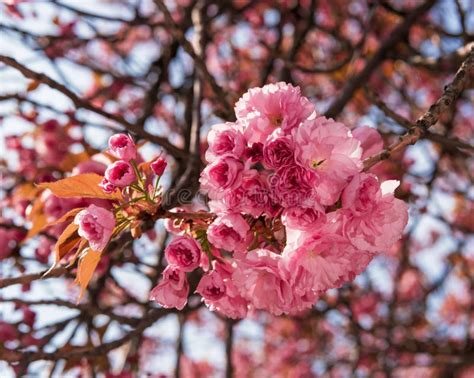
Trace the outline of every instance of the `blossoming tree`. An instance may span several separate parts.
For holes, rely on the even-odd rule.
[[[473,146],[474,35],[471,6],[460,1],[264,1],[174,1],[98,2],[90,6],[64,2],[38,3],[10,0],[2,3],[4,15],[0,28],[8,41],[0,56],[2,127],[4,131],[0,263],[0,369],[13,377],[33,374],[119,377],[166,376],[189,377],[436,376],[473,374],[474,265]]]

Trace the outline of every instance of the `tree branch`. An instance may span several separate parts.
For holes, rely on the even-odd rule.
[[[417,8],[407,16],[404,19],[393,31],[373,56],[367,63],[364,68],[360,73],[348,80],[342,91],[340,97],[333,102],[325,113],[325,116],[332,119],[341,113],[345,106],[351,99],[356,90],[358,89],[367,82],[374,71],[384,60],[388,54],[395,46],[395,45],[405,37],[413,24],[417,21],[419,17],[429,10],[436,2],[436,0],[428,0]]]
[[[456,100],[466,87],[470,86],[470,82],[474,76],[474,46],[468,56],[457,72],[452,82],[446,86],[442,95],[435,104],[430,107],[428,111],[423,114],[410,129],[406,134],[400,137],[399,141],[393,144],[377,155],[367,158],[364,162],[364,170],[366,171],[382,160],[388,159],[395,153],[403,149],[409,145],[416,143],[427,131],[432,126],[437,122],[441,114],[454,106]]]
[[[150,134],[136,125],[129,122],[124,118],[117,114],[111,114],[96,106],[82,99],[73,92],[63,85],[54,80],[45,74],[36,72],[28,68],[14,59],[0,54],[0,62],[1,62],[18,70],[26,77],[43,83],[60,92],[70,99],[76,107],[88,110],[114,121],[124,126],[129,131],[151,142],[159,145],[166,149],[169,153],[175,157],[184,157],[185,155],[184,151],[183,151],[172,144],[166,139],[155,135]]]
[[[231,119],[234,117],[233,112],[233,106],[231,106],[226,93],[219,85],[212,74],[208,70],[204,59],[196,52],[194,47],[186,38],[183,32],[173,19],[168,9],[162,0],[155,0],[155,3],[163,14],[170,33],[175,37],[183,47],[186,52],[191,56],[195,63],[198,72],[202,75],[202,79],[210,85],[215,95],[216,100],[221,106],[222,115],[227,119]]]

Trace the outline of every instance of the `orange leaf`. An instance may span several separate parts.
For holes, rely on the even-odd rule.
[[[28,217],[32,223],[32,227],[29,229],[27,234],[24,240],[26,240],[35,236],[44,228],[47,223],[47,219],[45,213],[44,215],[43,209],[44,205],[42,201],[36,201],[33,206]]]
[[[99,198],[103,199],[116,200],[120,198],[120,196],[117,192],[110,194],[104,193],[98,184],[102,181],[102,176],[92,173],[85,173],[87,174],[82,174],[65,178],[56,182],[44,183],[39,184],[38,187],[45,189],[50,189],[55,196],[69,198],[73,197],[92,198]]]
[[[70,223],[63,232],[58,239],[54,249],[55,251],[55,263],[58,263],[65,255],[71,251],[80,240],[80,237],[77,232],[78,230],[78,224]]]
[[[88,285],[99,262],[101,255],[101,253],[93,250],[89,248],[79,261],[76,279],[75,282],[80,285],[81,291],[78,299],[78,303],[83,296],[84,292]]]
[[[36,187],[31,183],[23,183],[25,184],[21,184],[14,189],[14,196],[22,199],[29,200],[36,198],[39,189]]]
[[[69,211],[55,221],[47,224],[47,226],[57,225],[66,221],[70,218],[75,217],[75,215],[83,209],[85,208],[76,208]]]

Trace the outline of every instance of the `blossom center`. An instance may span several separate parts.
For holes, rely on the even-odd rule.
[[[281,126],[283,120],[283,116],[281,114],[277,114],[270,117],[270,121],[271,123],[274,127],[278,127]]]
[[[310,164],[310,166],[312,169],[316,169],[323,164],[326,160],[327,159],[320,159],[322,160],[314,159],[313,159]]]

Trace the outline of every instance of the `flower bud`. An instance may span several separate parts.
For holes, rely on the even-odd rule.
[[[120,159],[127,161],[131,160],[136,158],[137,152],[136,147],[133,141],[130,136],[123,134],[115,134],[109,138],[109,143],[108,141],[110,151],[114,156]]]
[[[131,185],[136,179],[136,175],[131,164],[125,161],[119,160],[108,167],[105,173],[105,179],[112,184],[118,187],[125,187]]]
[[[164,172],[165,169],[167,165],[167,162],[162,158],[157,158],[155,161],[150,164],[150,166],[153,171],[157,176],[161,176]]]

